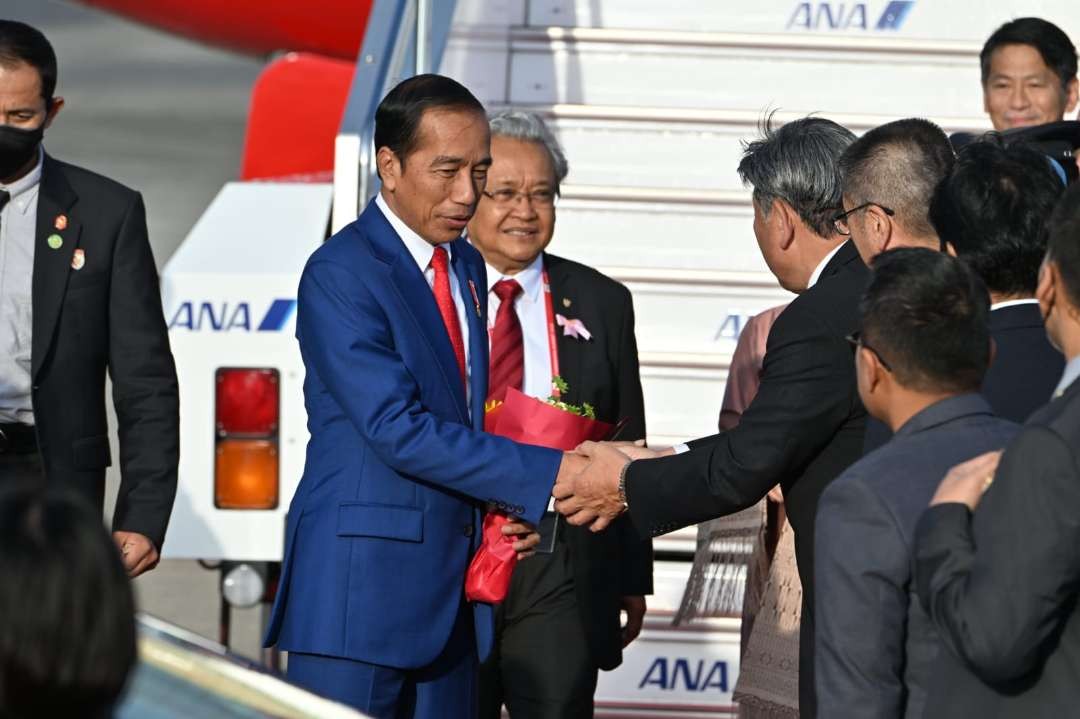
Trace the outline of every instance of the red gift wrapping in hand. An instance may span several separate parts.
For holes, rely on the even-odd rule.
[[[566,409],[528,396],[511,387],[507,392],[505,401],[489,407],[485,415],[485,430],[518,442],[569,451],[585,441],[598,441],[608,436],[612,429],[610,424],[573,413],[575,408]],[[506,536],[501,533],[502,527],[510,521],[506,515],[491,510],[484,517],[482,542],[467,571],[465,592],[468,600],[496,603],[504,601],[508,592],[513,569],[518,560],[512,545],[519,539],[514,535]]]

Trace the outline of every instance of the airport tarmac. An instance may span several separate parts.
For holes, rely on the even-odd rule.
[[[108,176],[144,193],[151,241],[159,268],[165,263],[223,184],[238,175],[250,89],[265,61],[195,44],[74,3],[51,0],[2,0],[0,17],[24,21],[41,29],[55,46],[59,62],[58,93],[66,99],[66,106],[46,134],[45,145],[49,154]],[[219,626],[218,572],[205,570],[194,561],[166,560],[154,571],[135,581],[140,609],[216,640]],[[258,655],[259,610],[233,613],[233,649],[252,658]],[[110,474],[109,508],[119,474],[114,467]],[[113,457],[118,457],[113,419]]]

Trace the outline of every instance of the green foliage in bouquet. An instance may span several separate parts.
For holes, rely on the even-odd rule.
[[[562,401],[554,393],[546,399],[547,403],[560,409],[578,416],[583,416],[589,419],[596,419],[594,407],[588,403],[583,403],[580,405],[573,405]],[[559,395],[563,395],[568,392],[569,386],[564,379],[557,375],[552,378],[553,390],[557,391]]]

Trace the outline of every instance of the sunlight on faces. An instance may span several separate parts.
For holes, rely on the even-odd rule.
[[[554,195],[556,183],[554,167],[547,150],[539,143],[496,135],[491,142],[492,164],[488,174],[486,191],[499,197],[502,201],[483,195],[480,200],[476,213],[469,225],[469,238],[488,263],[501,272],[518,271],[529,265],[547,246],[552,238],[556,214],[554,205],[521,196]],[[519,193],[509,202],[510,193]]]
[[[1060,121],[1066,112],[1070,112],[1077,107],[1077,79],[1073,78],[1064,92],[1059,77],[1046,65],[1036,47],[1022,44],[1003,45],[991,54],[990,69],[984,88],[984,109],[990,116],[994,128],[999,131]]]
[[[52,108],[48,110],[42,94],[41,76],[34,67],[24,62],[9,65],[0,63],[0,124],[9,125],[22,129],[36,129],[44,122],[47,129],[63,104],[63,99],[55,96]]]
[[[490,137],[487,119],[482,113],[470,110],[432,109],[424,112],[419,126],[416,146],[403,162],[387,147],[378,148],[377,161],[382,181],[384,198],[389,206],[405,224],[431,244],[442,244],[458,238],[475,212],[480,194],[484,188],[490,163]]]

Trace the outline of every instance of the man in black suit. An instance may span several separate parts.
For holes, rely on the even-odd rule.
[[[147,236],[144,207],[139,194],[106,178],[56,160],[42,151],[42,136],[63,106],[63,99],[54,95],[58,67],[52,47],[40,32],[19,22],[0,21],[0,480],[38,480],[73,488],[99,509],[103,504],[106,467],[111,463],[104,396],[106,370],[111,378],[119,428],[122,480],[113,517],[113,536],[132,577],[156,565],[176,490],[178,454],[178,385],[161,306],[157,275]]]
[[[803,717],[814,717],[812,652],[813,642],[813,534],[817,500],[823,488],[860,456],[866,414],[857,395],[851,349],[844,337],[857,329],[857,305],[868,273],[854,246],[836,231],[833,220],[842,202],[838,158],[855,137],[843,127],[822,118],[805,118],[774,130],[766,128],[764,137],[748,146],[738,171],[753,189],[754,229],[765,260],[784,288],[800,294],[775,321],[769,335],[759,390],[734,430],[691,442],[685,452],[631,462],[620,450],[647,457],[629,447],[589,444],[581,448],[593,461],[576,480],[555,485],[556,507],[575,524],[590,524],[596,531],[627,509],[634,526],[647,537],[750,507],[780,483],[795,536],[797,560],[804,590],[800,658],[800,711]]]
[[[823,492],[818,509],[815,544],[816,634],[815,668],[818,709],[824,717],[921,717],[938,649],[937,637],[924,611],[911,597],[911,546],[915,525],[943,475],[958,462],[1004,446],[1015,433],[1015,424],[995,417],[978,391],[990,360],[989,295],[979,277],[963,263],[937,250],[903,248],[879,254],[872,262],[872,278],[860,305],[861,330],[854,338],[859,393],[867,412],[896,432],[890,442],[856,462]]]
[[[572,404],[590,403],[598,419],[613,423],[626,418],[623,436],[630,441],[646,437],[631,294],[624,286],[589,267],[542,252],[552,239],[559,184],[567,175],[567,162],[555,139],[538,115],[508,110],[491,118],[491,165],[485,190],[469,227],[469,238],[487,262],[491,334],[490,399],[501,400],[509,386],[542,399],[552,394],[552,377],[559,374],[570,387],[561,399]],[[611,670],[621,663],[621,650],[640,633],[648,595],[652,592],[652,540],[642,540],[625,520],[618,520],[609,531],[597,534],[560,522],[553,551],[528,558],[516,566],[508,596],[497,612],[495,649],[481,668],[481,717],[499,717],[504,703],[514,719],[591,717],[598,669]],[[627,611],[627,626],[620,628],[620,610]]]
[[[996,352],[981,390],[997,415],[1021,423],[1048,401],[1064,367],[1064,358],[1048,341],[1035,294],[1039,268],[1046,251],[1049,218],[1064,187],[1044,154],[1023,146],[1004,147],[994,136],[965,146],[958,154],[955,166],[934,195],[930,215],[947,250],[968,264],[981,276],[991,294],[990,326]]]
[[[948,137],[936,124],[921,118],[907,118],[882,125],[867,132],[846,150],[840,161],[844,190],[843,211],[837,218],[838,230],[850,236],[867,265],[881,252],[902,247],[920,247],[939,250],[942,243],[928,213],[935,189],[950,171],[955,159]],[[866,425],[864,449],[867,453],[887,442],[891,433],[885,424],[870,416]]]
[[[928,698],[926,717],[1062,717],[1075,715],[1080,695],[1076,669],[1080,664],[1080,521],[1080,466],[1075,449],[1080,443],[1080,312],[1080,186],[1073,185],[1064,195],[1051,218],[1048,250],[1036,292],[1050,339],[1068,360],[1051,402],[1033,415],[1003,453],[985,454],[953,469],[943,481],[915,530],[915,585],[922,604],[943,639],[942,668]]]

